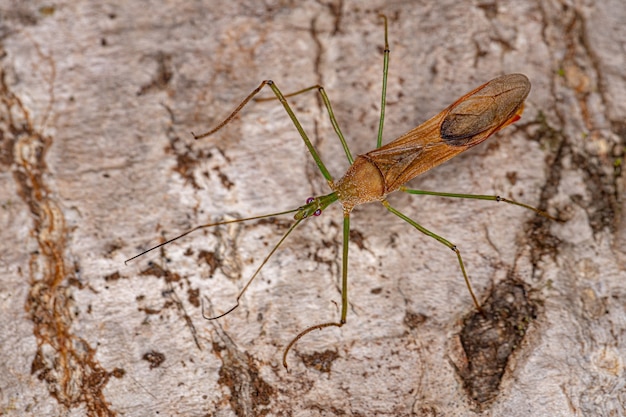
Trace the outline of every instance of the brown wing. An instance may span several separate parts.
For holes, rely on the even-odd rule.
[[[530,90],[530,83],[523,74],[511,74],[496,78],[465,95],[439,114],[386,145],[363,155],[378,167],[385,179],[387,193],[397,190],[400,186],[420,174],[444,162],[469,148],[478,144],[497,131],[519,119],[523,108],[523,102]]]
[[[523,103],[530,90],[530,83],[527,77],[521,74],[509,74],[494,79],[464,96],[446,110],[450,112],[445,118],[441,126],[441,136],[450,146],[474,146],[481,142],[495,132],[518,119],[523,109]]]

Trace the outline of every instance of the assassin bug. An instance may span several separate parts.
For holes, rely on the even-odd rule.
[[[317,216],[332,203],[339,201],[343,208],[343,228],[341,304],[341,313],[338,321],[317,324],[302,331],[288,344],[283,354],[283,364],[287,369],[287,354],[296,342],[311,331],[333,326],[340,327],[346,323],[348,307],[348,247],[350,227],[350,214],[355,206],[372,202],[379,202],[390,212],[399,217],[424,234],[433,238],[455,252],[461,272],[475,306],[480,312],[480,305],[473,291],[459,249],[451,242],[425,228],[390,205],[386,198],[391,192],[400,191],[410,194],[488,200],[507,203],[532,210],[546,217],[550,216],[536,208],[498,196],[448,193],[410,189],[404,186],[405,183],[470,148],[476,146],[498,131],[520,119],[531,86],[527,76],[520,74],[511,74],[498,77],[467,93],[434,117],[387,144],[382,144],[389,56],[387,18],[383,16],[384,21],[385,41],[381,109],[376,148],[368,153],[353,158],[335,117],[328,96],[320,84],[284,96],[273,81],[266,80],[250,93],[228,117],[213,129],[200,135],[193,135],[196,140],[212,135],[228,124],[266,85],[276,95],[268,100],[277,99],[283,106],[331,189],[329,194],[309,198],[304,205],[290,210],[246,218],[201,225],[127,260],[127,262],[200,229],[221,225],[260,219],[294,213],[295,221],[266,256],[239,293],[234,306],[220,315],[204,318],[212,320],[225,316],[238,307],[241,298],[259,272],[294,229],[303,221],[313,216]],[[350,166],[345,174],[338,180],[334,180],[287,101],[288,97],[317,89],[328,112],[331,123],[342,145]],[[256,101],[264,101],[269,99],[263,98]]]

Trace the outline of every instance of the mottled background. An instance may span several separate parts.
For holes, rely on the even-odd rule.
[[[622,1],[268,1],[0,1],[0,401],[0,415],[21,416],[332,416],[616,416],[626,414],[626,289],[623,155],[626,138],[626,8]],[[412,187],[430,190],[501,195],[543,208],[566,222],[548,221],[525,209],[490,202],[392,194],[393,205],[459,246],[486,316],[477,316],[452,252],[373,204],[355,209],[350,254],[350,306],[347,325],[306,335],[290,353],[290,374],[281,365],[282,350],[299,331],[313,324],[338,318],[340,307],[341,210],[337,206],[301,226],[268,263],[233,313],[214,323],[202,319],[200,301],[220,313],[231,307],[239,290],[290,223],[290,217],[202,231],[124,266],[124,260],[193,226],[234,216],[242,217],[298,207],[310,196],[328,192],[327,186],[283,109],[276,102],[254,103],[220,133],[195,143],[190,135],[218,124],[262,79],[272,78],[285,93],[318,83],[325,85],[339,122],[355,155],[375,147],[382,71],[383,28],[379,13],[388,14],[391,52],[385,142],[414,127],[483,82],[505,73],[524,72],[533,84],[523,119],[478,147],[410,182]],[[338,178],[349,166],[316,93],[293,98],[292,105],[331,172]]]

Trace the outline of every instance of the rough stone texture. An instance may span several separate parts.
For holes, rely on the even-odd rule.
[[[243,416],[247,415],[452,416],[617,416],[626,414],[626,289],[623,155],[626,141],[626,9],[621,1],[435,2],[151,1],[90,1],[28,2],[1,0],[0,5],[0,309],[0,415],[21,416]],[[290,373],[281,367],[282,350],[299,331],[313,324],[338,318],[342,214],[337,206],[301,226],[275,254],[230,315],[210,323],[201,317],[201,302],[217,313],[233,306],[237,292],[290,223],[289,217],[200,231],[126,266],[123,260],[192,226],[233,216],[248,216],[299,207],[308,196],[327,192],[327,186],[281,107],[276,102],[252,103],[220,133],[195,143],[189,134],[215,126],[263,79],[272,78],[285,93],[320,82],[326,87],[339,122],[355,155],[374,147],[380,97],[383,33],[379,12],[388,14],[391,51],[385,141],[419,124],[477,85],[503,73],[525,72],[534,84],[522,120],[483,144],[411,182],[412,187],[431,190],[502,195],[540,207],[567,222],[548,221],[518,207],[481,201],[400,195],[389,198],[393,205],[459,246],[477,294],[490,318],[478,321],[453,253],[375,205],[355,209],[350,257],[350,307],[347,325],[308,334],[289,354]],[[348,166],[320,100],[312,93],[291,100],[295,111],[333,174],[338,178]]]

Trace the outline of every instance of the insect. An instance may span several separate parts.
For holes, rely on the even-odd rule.
[[[264,266],[295,228],[306,219],[320,215],[326,207],[338,201],[343,208],[341,311],[339,320],[314,325],[303,330],[288,344],[283,353],[283,365],[287,369],[287,355],[296,342],[310,332],[332,326],[341,327],[346,323],[348,307],[348,247],[350,227],[350,214],[355,206],[372,202],[380,202],[387,210],[405,221],[419,231],[443,244],[455,253],[463,278],[476,308],[480,311],[480,304],[472,289],[460,251],[453,243],[425,228],[389,204],[386,198],[388,194],[397,191],[418,195],[431,195],[444,197],[488,200],[516,205],[536,212],[547,217],[552,217],[536,208],[500,196],[448,193],[410,189],[403,185],[422,173],[479,144],[498,131],[520,119],[524,106],[524,101],[530,92],[530,83],[527,77],[521,74],[511,74],[498,77],[467,93],[434,117],[387,144],[383,146],[382,142],[389,58],[387,17],[383,16],[385,39],[381,109],[376,148],[365,154],[353,157],[334,115],[329,99],[322,85],[313,86],[285,96],[272,80],[265,80],[243,100],[227,118],[213,129],[200,135],[192,134],[196,140],[212,135],[227,124],[266,86],[271,89],[275,97],[282,105],[296,128],[331,190],[328,194],[307,199],[305,204],[295,209],[246,218],[201,225],[129,259],[126,262],[181,238],[199,229],[290,214],[294,215],[294,222],[268,253],[238,294],[235,305],[220,315],[207,317],[203,310],[203,317],[210,320],[218,319],[230,313],[239,306],[241,297]],[[330,121],[342,145],[350,166],[345,174],[338,180],[333,179],[322,160],[287,101],[287,98],[313,90],[318,91],[329,115]]]

